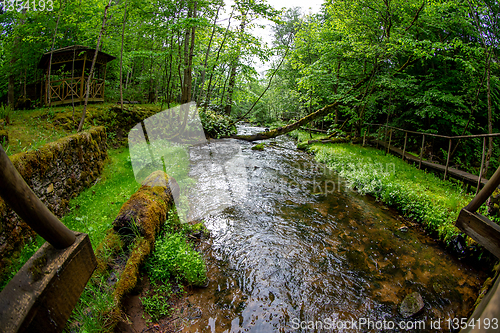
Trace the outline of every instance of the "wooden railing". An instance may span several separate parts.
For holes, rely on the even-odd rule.
[[[446,179],[448,175],[452,145],[452,141],[456,139],[460,139],[483,138],[481,165],[477,181],[477,187],[476,194],[478,193],[484,176],[483,173],[484,162],[486,150],[486,138],[491,137],[500,137],[500,133],[487,134],[471,135],[450,136],[407,130],[383,124],[365,124],[367,127],[363,135],[363,146],[365,143],[367,134],[369,134],[370,128],[372,126],[384,127],[385,129],[384,142],[387,142],[387,131],[389,135],[386,153],[390,151],[393,131],[398,131],[403,132],[405,136],[403,148],[402,158],[404,161],[406,154],[406,150],[408,138],[408,134],[422,135],[422,141],[418,167],[420,169],[422,165],[424,148],[426,139],[426,137],[434,137],[448,140],[448,148],[445,168],[444,169],[444,179]]]
[[[389,137],[387,147],[387,151],[389,151],[392,138],[392,130],[400,131],[405,134],[402,157],[404,159],[406,155],[406,147],[408,138],[408,134],[422,135],[422,146],[419,158],[419,168],[421,167],[425,141],[426,136],[448,139],[448,146],[447,159],[445,173],[445,179],[448,170],[452,145],[452,140],[457,139],[483,138],[481,165],[478,180],[476,195],[472,201],[465,207],[461,211],[455,224],[462,231],[481,245],[498,258],[500,258],[500,226],[476,211],[480,208],[500,185],[500,166],[495,172],[482,189],[479,191],[480,187],[485,156],[486,138],[491,137],[499,137],[500,133],[473,135],[449,136],[406,130],[386,125],[376,124],[366,124],[372,126],[385,127],[386,131],[384,141],[387,141],[387,130],[389,130]],[[492,287],[480,302],[466,323],[474,323],[461,330],[461,333],[482,332],[498,332],[498,325],[490,325],[495,319],[497,324],[500,319],[500,278],[498,274]],[[369,130],[369,126],[363,136],[363,146],[365,143],[366,135]]]
[[[84,100],[86,83],[87,77],[82,83],[82,77],[68,78],[56,80],[50,82],[50,97],[45,95],[45,101],[46,105],[54,105],[67,103],[71,103],[72,101],[79,102]],[[104,101],[104,92],[105,80],[103,79],[93,78],[90,83],[89,100],[94,101]]]
[[[32,228],[47,241],[26,263],[3,289],[0,294],[0,323],[1,331],[6,333],[23,332],[62,332],[73,309],[92,274],[97,264],[90,240],[87,234],[76,233],[69,229],[46,207],[29,187],[11,162],[0,144],[0,195],[9,206]]]
[[[490,220],[477,212],[480,206],[490,197],[493,192],[500,184],[500,166],[494,174],[483,188],[466,207],[462,209],[455,224],[461,230],[484,247],[498,258],[500,258],[500,226]],[[487,329],[484,324],[493,320],[500,321],[500,280],[497,274],[494,285],[480,302],[467,322],[476,324],[474,326],[468,325],[466,329],[462,329],[461,333],[478,332],[498,332],[498,324],[495,330],[490,324]]]

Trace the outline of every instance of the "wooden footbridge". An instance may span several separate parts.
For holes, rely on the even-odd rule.
[[[493,192],[500,184],[500,166],[489,181],[468,205],[462,209],[456,222],[455,225],[469,236],[480,244],[498,258],[500,258],[500,226],[477,212],[480,206],[490,197]],[[467,323],[472,323],[476,325],[469,325],[460,332],[466,333],[473,332],[499,332],[499,327],[485,326],[485,322],[490,322],[495,319],[500,322],[500,279],[498,273],[492,287],[478,305],[469,319]]]
[[[486,139],[489,137],[500,137],[500,133],[473,135],[449,136],[427,133],[406,130],[387,125],[377,124],[366,124],[367,126],[363,136],[363,147],[367,142],[367,137],[369,137],[369,131],[372,126],[377,126],[385,129],[384,141],[377,138],[372,140],[368,140],[368,142],[378,147],[384,148],[386,152],[399,156],[410,163],[417,164],[419,169],[423,168],[443,173],[445,181],[449,177],[457,179],[470,186],[476,187],[476,195],[482,186],[486,185],[488,181],[482,173],[484,164],[486,149]],[[450,167],[450,160],[452,152],[452,145],[454,140],[470,139],[473,138],[483,138],[481,166],[478,176],[455,168]],[[440,138],[448,140],[448,147],[446,165],[441,164],[429,161],[423,159],[423,154],[425,145],[426,137],[431,137]],[[418,157],[409,153],[406,151],[409,134],[418,135],[422,137],[421,151]],[[404,133],[404,144],[402,149],[391,144],[394,132],[400,132]]]

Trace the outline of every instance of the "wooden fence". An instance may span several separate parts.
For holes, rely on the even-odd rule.
[[[384,141],[376,140],[377,148],[381,143],[386,149],[386,153],[396,149],[391,148],[391,144],[393,136],[393,131],[396,131],[404,133],[404,143],[402,152],[397,152],[401,154],[403,160],[407,159],[415,161],[406,151],[408,139],[408,134],[413,134],[422,136],[421,148],[418,160],[418,168],[420,169],[423,163],[427,166],[433,167],[434,169],[443,170],[445,180],[449,174],[450,168],[449,166],[453,139],[454,140],[478,138],[483,138],[482,152],[481,165],[478,177],[477,176],[455,169],[453,171],[454,175],[461,179],[468,180],[469,183],[475,182],[477,187],[476,194],[478,193],[481,185],[487,183],[484,178],[483,171],[486,149],[486,139],[489,137],[500,137],[500,133],[472,135],[450,136],[407,130],[382,124],[365,124],[367,127],[363,135],[363,147],[365,144],[367,135],[369,135],[371,126],[383,127],[385,130]],[[448,140],[448,148],[446,161],[446,165],[442,169],[438,163],[423,162],[423,155],[426,139],[426,137],[434,137]],[[389,137],[387,143],[387,135]]]

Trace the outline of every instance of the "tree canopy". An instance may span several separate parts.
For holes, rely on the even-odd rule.
[[[115,0],[110,3],[99,46],[100,50],[120,59],[109,64],[106,81],[106,99],[119,102],[121,86],[124,100],[159,103],[168,107],[173,103],[193,101],[215,112],[237,119],[244,115],[246,119],[263,123],[278,121],[286,125],[322,109],[298,125],[311,122],[334,128],[340,120],[347,120],[346,126],[359,136],[366,123],[389,123],[398,127],[448,135],[491,133],[499,128],[500,72],[498,57],[499,45],[499,3],[491,0],[325,0],[319,13],[304,14],[300,8],[273,8],[271,0],[238,0],[231,6],[222,0],[156,0],[148,2],[133,0]],[[32,96],[44,74],[37,66],[41,55],[52,50],[72,45],[97,46],[107,1],[42,1],[20,5],[2,2],[0,21],[0,103],[15,106],[18,101]],[[476,156],[482,142],[471,141],[455,154],[463,164],[473,163],[468,156]],[[265,21],[272,25],[273,43],[267,43],[256,33]],[[497,160],[500,154],[492,139],[489,143],[489,157]],[[267,63],[267,71],[259,74],[257,62]]]

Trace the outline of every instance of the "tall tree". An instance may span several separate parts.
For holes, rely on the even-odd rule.
[[[85,119],[91,83],[94,69],[96,60],[99,52],[99,48],[103,32],[105,28],[108,10],[111,5],[112,1],[113,0],[109,0],[109,1],[104,10],[104,12],[101,29],[100,29],[98,38],[90,70],[86,84],[85,99],[82,114],[77,131],[80,132],[83,128],[84,123]]]

